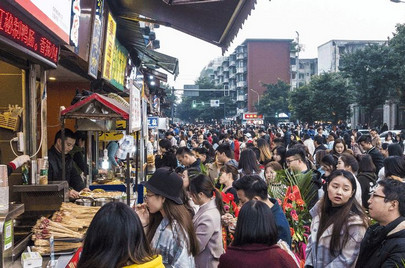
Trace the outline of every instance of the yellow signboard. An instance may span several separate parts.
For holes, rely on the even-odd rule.
[[[104,56],[103,69],[102,76],[104,79],[111,80],[112,76],[113,59],[113,55],[115,47],[116,29],[116,23],[114,19],[111,14],[110,12],[108,15],[106,34],[106,40],[104,52]]]

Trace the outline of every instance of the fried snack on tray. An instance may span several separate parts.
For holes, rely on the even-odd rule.
[[[38,220],[33,228],[32,240],[34,241],[34,245],[33,250],[42,254],[49,254],[50,251],[49,246],[49,238],[53,235],[55,239],[55,252],[68,251],[78,249],[83,243],[79,242],[83,237],[94,216],[101,207],[86,207],[70,203],[62,203],[60,210],[53,214],[52,219],[42,217]],[[57,239],[66,239],[62,241],[58,241]],[[72,239],[72,243],[68,241]]]
[[[33,228],[33,233],[32,240],[41,239],[48,239],[53,235],[55,239],[56,238],[82,238],[83,234],[80,233],[67,228],[59,223],[52,221],[45,217],[40,217],[42,218],[38,220]]]

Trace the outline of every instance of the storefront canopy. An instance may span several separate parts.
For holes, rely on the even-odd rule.
[[[176,77],[179,72],[179,64],[178,59],[165,54],[160,53],[156,51],[146,48],[144,41],[144,38],[141,32],[140,26],[138,21],[135,21],[121,18],[117,18],[117,34],[118,38],[123,45],[129,50],[131,55],[136,54],[134,56],[139,58],[142,62],[145,67],[152,69],[161,68],[165,70]]]
[[[93,94],[69,107],[61,111],[61,116],[65,118],[75,118],[80,119],[80,118],[101,120],[110,119],[129,119],[129,107],[112,98],[106,97],[97,93],[93,93]]]
[[[217,1],[213,0],[207,1],[183,0],[150,0],[138,1],[116,0],[109,0],[109,3],[116,17],[124,18],[128,20],[141,21],[146,21],[162,25],[168,26],[221,47],[223,52],[225,52],[247,17],[256,4],[256,0],[225,0]]]

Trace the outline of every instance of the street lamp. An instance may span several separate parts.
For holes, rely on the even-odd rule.
[[[260,95],[259,94],[256,90],[252,89],[248,89],[250,90],[257,94],[257,98],[258,98],[257,104],[260,105]]]

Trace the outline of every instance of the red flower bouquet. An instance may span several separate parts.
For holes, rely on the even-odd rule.
[[[297,185],[288,186],[286,194],[283,203],[282,207],[285,213],[287,219],[289,223],[292,239],[291,249],[299,260],[300,266],[304,267],[306,255],[305,254],[307,239],[310,233],[309,226],[309,222],[307,222],[308,212],[306,205],[303,199],[302,199],[300,191]]]
[[[237,205],[234,201],[234,197],[233,194],[229,193],[227,194],[223,192],[221,192],[224,208],[226,214],[223,216],[223,220],[224,224],[222,227],[222,234],[224,249],[226,250],[227,246],[233,241],[233,232],[230,231],[230,229],[234,229],[236,225],[236,220],[238,216],[239,212],[239,209]]]

